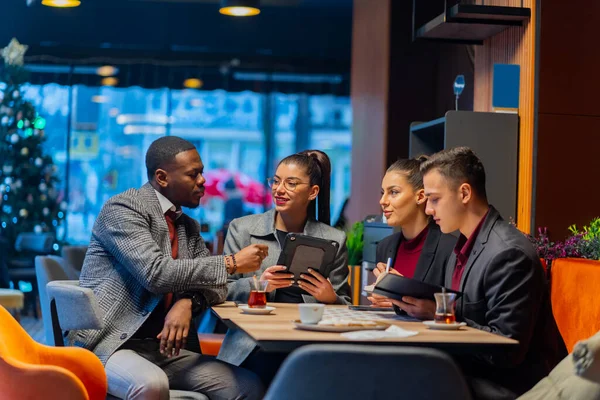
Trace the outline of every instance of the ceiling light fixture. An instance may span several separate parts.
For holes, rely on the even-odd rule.
[[[104,86],[116,86],[118,83],[118,79],[113,77],[106,77],[101,80],[101,85]]]
[[[96,70],[97,75],[105,77],[113,76],[117,74],[119,70],[115,67],[110,65],[105,65],[100,67]]]
[[[260,0],[221,0],[221,6],[219,12],[225,15],[241,17],[254,16],[260,14]]]
[[[202,87],[204,82],[200,79],[196,78],[189,78],[184,80],[183,85],[186,88],[194,89],[198,89]]]
[[[41,4],[46,6],[53,7],[64,8],[77,7],[81,4],[81,0],[42,0]]]

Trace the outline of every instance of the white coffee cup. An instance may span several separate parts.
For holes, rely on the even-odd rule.
[[[316,303],[304,303],[302,304],[298,304],[299,311],[300,317],[301,322],[307,324],[315,324],[319,322],[322,318],[324,312],[325,306],[324,304]]]

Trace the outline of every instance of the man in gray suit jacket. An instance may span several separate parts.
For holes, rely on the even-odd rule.
[[[492,355],[484,354],[459,360],[461,366],[470,379],[471,387],[477,398],[511,399],[528,390],[547,374],[567,353],[552,314],[548,290],[539,258],[527,238],[513,226],[504,221],[497,211],[487,203],[485,185],[485,173],[482,163],[470,148],[460,147],[437,153],[421,165],[425,191],[428,201],[426,211],[438,224],[442,232],[447,233],[458,230],[461,235],[447,265],[445,286],[464,293],[456,305],[456,317],[472,327],[518,340],[520,344],[514,350]],[[433,319],[436,305],[432,300],[405,299],[393,302],[409,314],[422,319]]]
[[[102,329],[71,332],[69,336],[70,343],[92,350],[105,365],[110,395],[128,399],[169,399],[169,389],[204,393],[212,399],[260,399],[263,392],[261,383],[253,373],[184,349],[193,315],[226,299],[228,274],[255,271],[268,253],[266,246],[255,245],[244,248],[234,255],[211,257],[200,234],[199,223],[181,212],[181,207],[197,207],[204,192],[203,165],[195,146],[180,138],[171,136],[161,138],[152,143],[145,157],[149,182],[139,189],[131,189],[108,200],[96,220],[80,277],[80,286],[93,289],[104,315]]]

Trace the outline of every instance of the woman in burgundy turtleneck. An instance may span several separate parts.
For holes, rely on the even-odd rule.
[[[422,176],[420,172],[420,164],[427,158],[423,156],[417,159],[402,159],[397,161],[389,167],[382,181],[382,187],[380,203],[388,224],[402,231],[389,236],[377,244],[377,267],[373,272],[377,278],[385,272],[387,259],[391,258],[393,262],[389,273],[396,274],[437,285],[443,285],[444,271],[446,262],[456,243],[456,238],[450,235],[442,234],[437,226],[425,212],[427,199],[424,194]],[[373,294],[369,299],[376,307],[391,307],[391,303],[386,299]]]

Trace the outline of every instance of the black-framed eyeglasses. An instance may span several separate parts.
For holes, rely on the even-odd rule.
[[[268,185],[271,189],[275,189],[279,187],[282,182],[283,182],[284,188],[288,191],[292,192],[295,191],[298,185],[307,185],[308,183],[303,182],[291,181],[285,180],[283,181],[276,177],[269,177],[271,178],[267,178]]]

